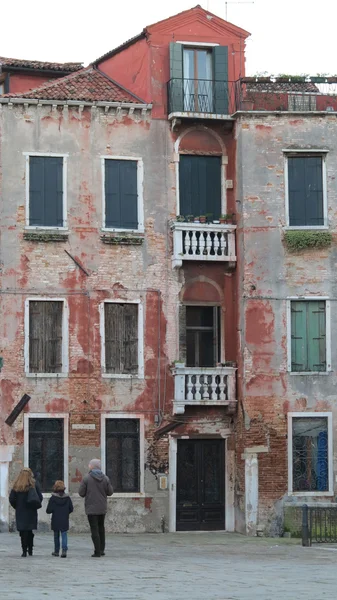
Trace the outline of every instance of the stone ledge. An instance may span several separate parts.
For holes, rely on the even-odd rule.
[[[68,240],[69,232],[59,231],[24,231],[23,238],[24,240],[38,242],[64,242]]]
[[[144,240],[144,235],[140,234],[122,234],[104,233],[106,234],[101,234],[100,238],[103,243],[113,245],[142,245]]]

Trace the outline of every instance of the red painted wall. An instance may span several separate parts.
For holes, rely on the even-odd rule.
[[[19,93],[33,89],[34,89],[55,78],[50,76],[28,73],[19,72],[14,74],[10,74],[9,81],[9,93]]]
[[[229,81],[235,81],[245,73],[244,50],[246,33],[232,26],[227,26],[225,22],[213,16],[207,21],[206,12],[201,9],[192,9],[192,10],[147,28],[147,38],[139,41],[117,54],[101,62],[98,68],[145,101],[153,103],[152,117],[161,119],[167,116],[167,83],[170,79],[169,44],[173,41],[211,43],[228,46],[228,75]]]

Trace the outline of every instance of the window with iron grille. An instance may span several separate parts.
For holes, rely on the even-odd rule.
[[[318,372],[327,370],[326,349],[326,302],[322,300],[291,301],[291,371],[298,372]]]
[[[29,373],[61,373],[63,366],[62,357],[63,327],[63,301],[53,301],[31,300],[29,303]]]
[[[104,305],[104,322],[105,344],[105,372],[109,374],[125,374],[127,375],[138,374],[139,361],[138,360],[138,304],[124,303],[114,303],[106,302]]]
[[[52,487],[56,480],[64,480],[64,418],[29,418],[29,465],[40,484],[43,491],[48,492],[52,491]]]
[[[29,156],[29,226],[44,227],[64,227],[63,202],[63,157],[53,156]]]
[[[139,419],[119,419],[106,419],[106,472],[112,483],[115,492],[122,492],[127,493],[140,492],[140,426]]]
[[[329,466],[328,443],[328,418],[319,416],[317,417],[304,417],[292,417],[292,448],[293,492],[325,492],[329,490]]]
[[[289,226],[296,227],[310,227],[325,226],[323,167],[324,156],[320,155],[314,155],[309,155],[287,156],[288,192],[288,200]]]

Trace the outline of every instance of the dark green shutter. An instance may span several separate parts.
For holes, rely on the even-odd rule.
[[[221,157],[198,156],[188,155],[181,155],[179,165],[179,186],[180,208],[180,214],[185,216],[190,215],[198,216],[212,214],[212,218],[218,218],[221,213]]]
[[[170,73],[169,96],[169,108],[170,112],[180,112],[184,110],[183,105],[184,105],[183,100],[183,45],[178,43],[170,42]]]
[[[107,159],[105,162],[105,225],[107,228],[138,229],[138,204],[137,181],[137,161]]]
[[[228,74],[228,46],[216,46],[213,51],[214,61],[214,83],[215,111],[216,114],[228,114],[229,99]]]
[[[63,157],[43,157],[31,156],[29,159],[30,166],[29,189],[29,224],[33,226],[59,227],[63,226]]]
[[[44,225],[44,214],[45,210],[44,201],[44,191],[45,187],[44,180],[44,158],[32,156],[29,159],[29,225],[41,226]]]
[[[315,226],[324,225],[323,202],[322,156],[304,156],[300,157],[288,156],[288,185],[289,207],[289,225],[294,226]]]
[[[291,371],[326,371],[326,305],[324,301],[291,301]]]

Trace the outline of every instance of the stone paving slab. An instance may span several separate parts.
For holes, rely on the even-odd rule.
[[[92,548],[89,536],[69,534],[69,550],[67,559],[51,557],[53,546],[52,534],[37,534],[33,557],[21,558],[19,535],[2,533],[0,537],[0,600],[7,600],[71,600],[75,599],[90,600],[190,600],[296,600],[300,598],[307,600],[337,600],[337,547],[325,547],[302,548],[297,541],[266,538],[248,538],[239,535],[222,533],[185,533],[171,534],[107,535],[106,556],[99,559],[91,559]]]

